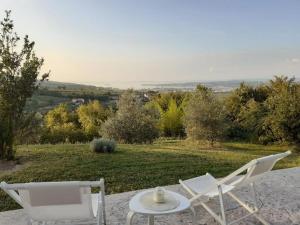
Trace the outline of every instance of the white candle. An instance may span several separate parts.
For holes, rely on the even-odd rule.
[[[154,191],[153,200],[158,203],[162,203],[165,202],[165,192],[164,188],[160,187],[156,187]]]

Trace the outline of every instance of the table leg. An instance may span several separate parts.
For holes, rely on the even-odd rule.
[[[149,215],[148,218],[148,225],[154,225],[154,216],[153,215]]]
[[[128,215],[127,216],[126,225],[131,225],[132,223],[133,218],[135,214],[133,211],[129,211]]]

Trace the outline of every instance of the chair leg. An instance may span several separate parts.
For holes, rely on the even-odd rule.
[[[221,186],[218,186],[219,194],[219,198],[221,210],[222,219],[223,223],[222,225],[227,225],[226,218],[224,203],[223,199],[223,195]]]
[[[27,225],[32,225],[32,220],[29,218],[27,218]]]
[[[236,196],[233,193],[229,192],[228,193],[229,197],[230,196],[243,207],[250,213],[253,213],[253,217],[254,215],[262,224],[266,225],[270,225],[270,223],[269,223],[262,218],[258,215],[257,214],[258,210],[254,210],[247,205],[246,203],[241,200]]]
[[[154,225],[154,216],[153,215],[149,215],[148,218],[148,225]]]
[[[97,219],[97,225],[101,225],[103,220],[102,208],[100,211],[98,208]]]
[[[192,213],[192,225],[196,225],[197,223],[197,215],[195,210],[192,206],[190,209]]]
[[[255,210],[256,210],[260,209],[258,207],[258,201],[257,196],[256,189],[253,182],[252,184],[251,182],[250,187],[251,187],[254,199]]]
[[[102,207],[102,214],[103,224],[106,225],[106,215],[105,204],[103,204]]]

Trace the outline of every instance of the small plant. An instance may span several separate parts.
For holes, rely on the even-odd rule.
[[[90,149],[95,152],[98,153],[111,153],[115,151],[116,147],[116,142],[114,140],[110,139],[101,138],[99,139],[94,139],[90,144]]]

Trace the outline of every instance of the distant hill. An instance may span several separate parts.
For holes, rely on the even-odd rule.
[[[51,89],[63,89],[63,88],[75,90],[73,89],[82,89],[93,88],[97,88],[97,87],[92,85],[88,85],[73,83],[65,82],[49,81],[45,81],[41,83],[41,87],[45,87]]]
[[[143,86],[153,89],[158,90],[177,90],[175,89],[184,90],[193,90],[195,89],[197,85],[201,84],[213,89],[214,91],[219,92],[227,92],[239,87],[240,83],[244,82],[249,85],[253,86],[257,86],[267,81],[265,80],[259,80],[261,81],[255,80],[229,80],[225,81],[208,81],[200,82],[202,81],[196,82],[190,82],[174,83],[170,83],[150,84],[143,84]]]

